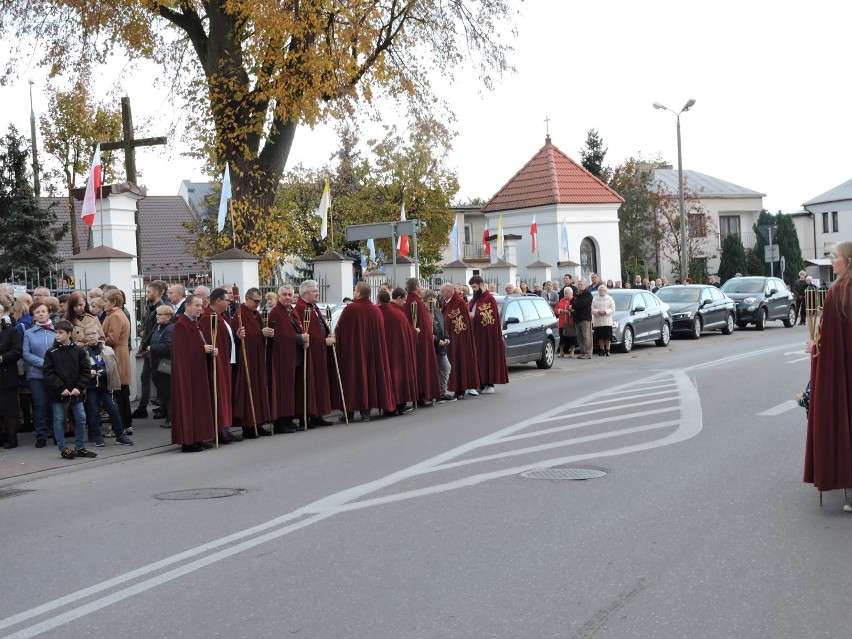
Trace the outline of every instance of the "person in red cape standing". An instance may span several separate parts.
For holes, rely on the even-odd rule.
[[[470,391],[471,396],[477,394],[481,384],[477,363],[477,351],[467,304],[461,296],[455,292],[452,284],[446,283],[441,286],[441,294],[444,301],[443,313],[446,327],[450,337],[450,342],[448,346],[448,356],[451,366],[450,376],[448,382],[448,390],[454,392],[456,399],[463,399],[466,391]]]
[[[811,353],[811,393],[809,402],[804,481],[812,484],[821,491],[852,487],[852,282],[852,242],[844,242],[837,245],[832,255],[832,263],[837,279],[827,293],[815,343],[808,346]],[[845,504],[844,510],[852,513],[852,506]]]
[[[258,427],[272,420],[269,402],[265,353],[265,341],[262,333],[263,321],[258,310],[263,301],[262,292],[257,288],[251,288],[246,293],[244,303],[238,306],[231,323],[238,339],[236,373],[233,380],[233,410],[234,424],[243,427],[243,438],[254,438],[270,433]],[[257,425],[257,436],[254,432]]]
[[[178,317],[174,325],[171,355],[172,361],[170,414],[172,443],[182,445],[182,452],[198,452],[204,449],[202,442],[213,438],[215,433],[210,390],[207,376],[197,374],[208,366],[208,357],[215,357],[217,352],[214,346],[204,338],[198,321],[203,311],[201,298],[191,294],[184,302],[185,312]]]
[[[291,433],[296,432],[292,420],[297,417],[296,387],[297,383],[297,370],[304,356],[304,350],[309,343],[309,337],[303,334],[302,323],[292,306],[295,295],[293,287],[289,285],[282,285],[278,292],[278,302],[269,313],[268,326],[263,329],[263,334],[272,341],[269,348],[270,366],[270,388],[269,393],[275,433]]]
[[[211,396],[213,395],[213,379],[215,367],[215,400],[220,444],[228,444],[242,440],[242,436],[231,433],[229,428],[233,425],[232,378],[232,371],[236,364],[235,335],[225,315],[228,306],[227,291],[222,288],[215,288],[210,295],[210,304],[203,312],[200,321],[201,330],[208,343],[213,343],[213,327],[216,326],[216,339],[214,344],[218,351],[214,366],[212,362],[208,370],[210,378]]]
[[[428,310],[422,300],[422,290],[418,278],[409,278],[406,282],[406,288],[407,296],[403,310],[409,321],[417,331],[417,361],[419,400],[418,406],[431,406],[435,400],[442,398],[437,360],[433,344],[433,335],[431,318]]]
[[[391,294],[382,289],[377,295],[378,308],[383,317],[385,329],[384,337],[392,367],[392,382],[396,404],[394,413],[401,415],[407,411],[407,402],[415,403],[418,397],[416,350],[417,346],[417,334],[400,306],[391,302]],[[395,289],[394,293],[404,300],[406,295],[402,289]]]
[[[318,425],[332,425],[323,417],[334,409],[330,381],[337,387],[338,382],[333,359],[329,370],[329,360],[331,356],[331,347],[335,342],[335,338],[317,304],[319,300],[319,284],[313,280],[304,280],[300,286],[300,294],[295,306],[296,316],[304,323],[307,312],[308,319],[309,349],[304,353],[307,367],[307,412],[309,419],[308,428]],[[304,399],[303,372],[300,368],[297,372],[296,398],[297,414],[302,417],[304,409]]]
[[[342,311],[335,330],[339,365],[346,410],[352,413],[359,411],[362,421],[370,421],[371,408],[389,412],[397,409],[385,340],[386,330],[382,313],[371,301],[371,286],[364,282],[358,282],[355,288],[355,300]]]
[[[477,365],[482,386],[480,394],[489,394],[494,393],[494,384],[509,384],[508,372],[502,328],[497,301],[489,291],[483,279],[478,275],[473,277],[468,281],[473,291],[473,297],[470,306],[473,334],[476,343]]]

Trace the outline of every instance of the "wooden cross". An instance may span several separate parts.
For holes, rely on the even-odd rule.
[[[138,139],[134,139],[130,101],[129,97],[121,97],[122,119],[123,139],[119,141],[106,142],[101,144],[101,151],[124,149],[126,176],[127,181],[136,184],[137,180],[135,158],[135,149],[138,147],[160,145],[165,145],[168,139],[164,136]],[[138,273],[142,275],[141,240],[141,232],[138,205],[135,214],[137,263]]]

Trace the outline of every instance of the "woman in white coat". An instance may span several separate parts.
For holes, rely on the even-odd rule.
[[[612,337],[613,314],[615,310],[615,303],[612,297],[608,295],[608,291],[606,286],[602,285],[598,288],[598,294],[593,297],[592,306],[592,318],[594,338],[598,343],[599,347],[599,356],[609,356]]]

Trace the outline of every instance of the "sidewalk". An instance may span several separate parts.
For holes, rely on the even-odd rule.
[[[14,482],[3,481],[18,478],[26,479],[28,475],[36,474],[55,469],[66,469],[84,464],[102,464],[106,460],[112,462],[152,454],[177,450],[177,447],[171,444],[171,430],[160,427],[164,420],[154,420],[151,416],[153,407],[149,406],[149,419],[133,419],[133,435],[129,436],[134,442],[133,446],[117,445],[114,438],[104,438],[106,446],[102,448],[96,448],[93,443],[86,442],[86,447],[97,453],[98,457],[93,459],[77,458],[70,460],[61,459],[57,448],[50,438],[44,448],[35,448],[35,433],[18,433],[18,448],[6,450],[0,447],[0,482],[7,484]],[[74,442],[73,437],[65,440],[73,448]],[[106,421],[103,425],[105,430],[109,427]]]

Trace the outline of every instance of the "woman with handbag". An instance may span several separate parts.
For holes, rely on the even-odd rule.
[[[554,310],[558,318],[559,323],[558,327],[560,336],[559,353],[559,357],[564,357],[566,351],[570,350],[568,357],[573,358],[577,344],[576,329],[573,316],[573,311],[570,304],[573,298],[573,290],[569,285],[563,288],[563,296],[557,304]]]
[[[156,324],[151,336],[150,343],[145,355],[151,358],[152,381],[155,386],[165,420],[161,427],[166,428],[171,427],[170,412],[171,365],[171,348],[174,325],[171,321],[174,317],[174,309],[167,305],[162,305],[156,308]]]
[[[122,291],[115,288],[106,292],[103,297],[106,316],[102,326],[105,339],[105,344],[113,349],[119,365],[120,381],[120,390],[115,395],[125,433],[132,434],[132,420],[130,402],[130,394],[131,372],[129,348],[130,330],[130,324],[124,312],[125,297]]]

